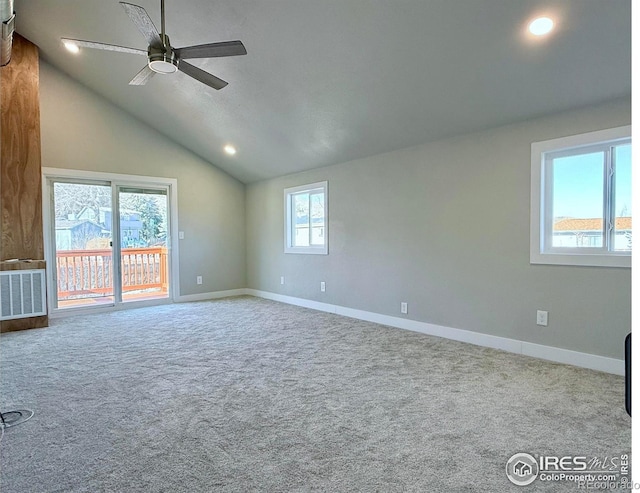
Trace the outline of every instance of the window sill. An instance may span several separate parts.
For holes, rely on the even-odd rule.
[[[631,268],[631,255],[616,255],[582,254],[543,253],[531,253],[530,260],[531,264],[557,265],[576,266],[601,267],[626,268]]]
[[[302,254],[323,255],[328,255],[328,249],[325,247],[289,247],[284,250],[284,254]]]

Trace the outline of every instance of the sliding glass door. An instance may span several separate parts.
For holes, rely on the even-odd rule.
[[[53,273],[57,288],[56,299],[58,308],[62,308],[114,303],[114,270],[111,229],[105,226],[101,219],[105,210],[112,210],[112,186],[108,183],[57,182],[52,182],[53,242],[56,264]]]
[[[120,247],[122,302],[168,297],[168,283],[169,279],[167,238],[168,224],[167,189],[140,188],[121,186],[118,189]]]
[[[169,188],[163,186],[153,187],[84,180],[50,178],[48,182],[51,195],[51,242],[55,264],[53,271],[55,289],[53,307],[59,309],[110,305],[138,301],[170,298],[169,239]]]

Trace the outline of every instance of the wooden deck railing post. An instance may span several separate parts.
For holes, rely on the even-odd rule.
[[[160,256],[160,283],[163,291],[168,291],[168,251],[166,247],[160,249],[159,258]]]

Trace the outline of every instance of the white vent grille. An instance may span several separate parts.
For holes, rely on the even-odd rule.
[[[35,270],[26,270],[4,271],[0,272],[0,320],[5,320],[29,317],[46,315],[46,305],[45,272],[44,268]]]

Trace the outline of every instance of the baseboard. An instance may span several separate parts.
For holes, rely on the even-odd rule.
[[[212,292],[205,293],[201,293],[189,295],[182,295],[175,298],[174,302],[185,302],[202,301],[221,298],[246,295],[248,290],[241,288],[240,289],[236,289]]]
[[[348,317],[413,331],[458,341],[524,355],[546,360],[590,369],[618,375],[624,375],[624,360],[615,359],[561,348],[536,344],[524,341],[443,326],[361,310],[354,309],[265,291],[250,289],[244,289],[242,294],[244,294],[340,315]]]
[[[303,307],[331,313],[336,313],[337,305],[328,304],[311,300],[283,295],[265,291],[250,289],[245,289],[245,294],[252,296],[263,298]]]
[[[537,344],[522,341],[522,354],[525,355],[547,360],[614,374],[624,376],[625,372],[625,361],[621,359],[610,358],[576,351]]]

